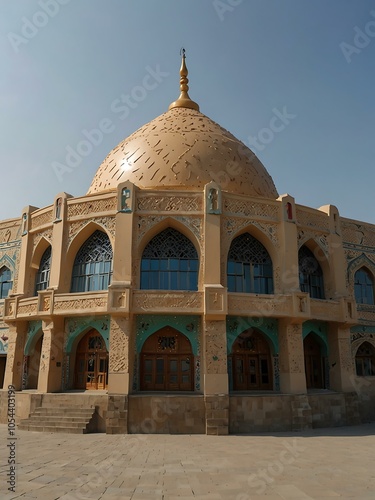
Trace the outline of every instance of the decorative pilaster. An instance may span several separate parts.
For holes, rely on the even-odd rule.
[[[58,392],[62,390],[63,351],[64,339],[64,320],[56,317],[54,321],[47,320],[42,322],[43,339],[40,362],[38,382],[38,391],[45,393],[52,392]]]
[[[288,319],[279,319],[279,350],[280,386],[281,392],[295,394],[302,393],[306,393],[306,382],[304,362],[304,356],[302,330],[302,323],[293,324]]]
[[[129,344],[131,324],[131,320],[125,317],[111,316],[110,328],[109,371],[108,390],[109,394],[128,394],[130,386],[129,367]]]
[[[228,385],[227,362],[227,353],[226,324],[225,320],[215,321],[211,321],[204,319],[204,326],[203,348],[204,354],[204,387],[206,411],[206,434],[219,435],[228,434],[229,420],[229,404]]]
[[[23,367],[24,353],[24,349],[27,332],[27,322],[19,322],[15,323],[8,323],[9,327],[8,333],[9,337],[6,368],[3,387],[6,388],[10,385],[14,386],[16,390],[21,390],[22,388]]]

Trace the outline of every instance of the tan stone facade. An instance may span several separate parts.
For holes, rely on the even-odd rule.
[[[26,418],[38,406],[57,404],[59,396],[65,405],[77,406],[76,389],[93,401],[98,421],[97,430],[110,433],[143,432],[201,433],[214,434],[284,430],[355,423],[375,418],[375,361],[371,349],[375,349],[375,304],[358,301],[358,271],[364,269],[370,281],[375,277],[375,225],[341,218],[336,207],[329,205],[316,209],[296,205],[291,195],[278,196],[268,174],[250,151],[246,162],[239,157],[227,183],[230,141],[228,133],[220,128],[221,140],[215,124],[195,110],[175,108],[134,134],[111,153],[100,168],[87,196],[76,198],[60,192],[52,205],[44,208],[25,207],[21,218],[0,222],[0,270],[7,268],[12,275],[12,291],[0,301],[1,356],[7,361],[2,373],[1,422],[5,422],[7,389],[10,384],[17,390],[17,419]],[[154,270],[145,268],[145,252],[157,236],[167,229],[187,239],[197,257],[197,287],[181,285],[183,279],[190,279],[195,271],[164,274],[158,269],[157,279],[179,279],[179,286],[150,286]],[[72,278],[88,279],[77,274],[77,255],[94,234],[104,235],[112,256],[109,286],[88,285],[87,291],[75,291]],[[242,235],[252,251],[263,252],[262,261],[235,262],[233,245]],[[114,179],[113,168],[119,165],[119,150],[132,168]],[[46,285],[41,286],[41,262],[51,248]],[[301,270],[301,248],[315,265],[313,272]],[[155,353],[145,350],[146,340],[155,337]],[[179,134],[172,132],[177,125],[187,128],[180,145]],[[363,290],[371,299],[371,284],[365,282]],[[176,156],[175,143],[186,152]],[[141,155],[132,160],[131,146]],[[358,351],[366,343],[367,351],[359,357]],[[87,353],[81,347],[88,334]],[[189,350],[177,351],[184,341]],[[302,284],[300,276],[311,279],[308,284]],[[165,257],[163,265],[174,265]],[[208,163],[199,175],[204,160]]]

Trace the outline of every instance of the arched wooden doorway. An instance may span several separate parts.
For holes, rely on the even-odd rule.
[[[190,342],[187,337],[170,326],[166,326],[149,337],[145,342],[141,352],[140,381],[140,386],[141,390],[150,391],[192,391],[194,379],[194,359]]]
[[[307,389],[320,389],[324,388],[324,376],[323,371],[324,367],[322,354],[321,347],[314,334],[310,333],[305,337],[304,342],[304,358],[305,362],[306,384]]]
[[[75,389],[95,390],[106,389],[108,382],[108,352],[103,337],[95,330],[90,330],[80,341],[78,345],[76,355],[75,378]]]
[[[232,360],[233,378],[233,390],[241,391],[256,390],[272,390],[273,386],[273,381],[271,360],[270,351],[268,343],[262,334],[258,330],[250,329],[241,333],[234,342],[231,355]]]

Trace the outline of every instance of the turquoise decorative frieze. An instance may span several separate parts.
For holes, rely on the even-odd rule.
[[[277,319],[271,318],[256,317],[252,318],[251,317],[229,316],[227,319],[227,351],[229,355],[231,353],[233,344],[236,339],[241,333],[250,328],[255,328],[264,334],[271,343],[273,354],[278,354],[279,350],[278,341],[278,324]]]
[[[162,328],[169,326],[174,328],[187,337],[191,344],[195,362],[194,371],[194,385],[195,391],[201,391],[200,376],[200,368],[201,364],[200,359],[200,316],[182,315],[175,316],[169,315],[138,315],[136,319],[136,334],[135,357],[133,375],[133,391],[139,390],[139,370],[140,354],[145,341],[153,334]]]
[[[175,316],[169,315],[138,315],[136,322],[136,349],[137,353],[141,352],[144,342],[154,333],[167,326],[171,326],[187,337],[191,343],[193,353],[196,357],[199,353],[199,332],[200,316],[182,315]]]
[[[65,352],[70,353],[72,349],[75,339],[82,333],[92,328],[97,330],[102,336],[105,342],[107,350],[109,351],[109,345],[110,325],[109,316],[91,316],[87,317],[72,318],[66,319],[66,330],[67,334]]]
[[[304,322],[302,326],[302,331],[303,339],[305,339],[308,334],[313,333],[320,339],[323,350],[322,355],[327,357],[329,353],[328,338],[328,325],[326,322],[314,320],[309,320]]]
[[[30,355],[32,347],[33,347],[35,338],[38,335],[42,328],[42,321],[40,320],[36,320],[34,321],[30,321],[28,324],[28,329],[27,333],[25,346],[24,351],[24,355],[26,356]]]

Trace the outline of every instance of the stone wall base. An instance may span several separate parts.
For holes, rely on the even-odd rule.
[[[148,394],[129,395],[129,412],[128,416],[129,428],[129,433],[144,434],[205,434],[205,407],[203,395],[159,394],[152,395]]]
[[[206,416],[206,435],[227,435],[229,432],[229,395],[206,395],[204,398],[205,402]]]
[[[106,414],[106,434],[128,434],[128,395],[119,394],[119,395],[110,394],[108,397],[108,408]]]
[[[318,392],[314,393],[295,395],[274,394],[266,395],[230,395],[229,428],[230,433],[248,433],[294,431],[316,428],[357,425],[361,422],[357,394],[353,393]]]

